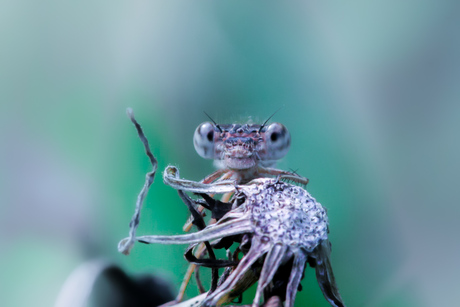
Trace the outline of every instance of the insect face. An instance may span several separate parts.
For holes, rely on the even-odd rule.
[[[220,161],[223,167],[231,169],[240,170],[248,169],[256,166],[260,161],[264,165],[271,165],[277,160],[283,157],[288,152],[290,145],[290,135],[286,127],[279,123],[274,123],[268,126],[252,124],[243,124],[219,125],[209,122],[205,122],[196,129],[194,136],[194,145],[198,154],[204,158],[213,159]]]

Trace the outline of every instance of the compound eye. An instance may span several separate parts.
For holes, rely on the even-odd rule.
[[[195,149],[200,156],[204,158],[210,159],[214,159],[214,135],[216,128],[214,124],[209,122],[205,122],[198,126],[194,134],[194,143]]]
[[[267,129],[265,133],[265,138],[267,145],[267,152],[269,160],[276,160],[281,158],[285,156],[289,150],[290,146],[290,134],[286,127],[279,123],[272,123]]]

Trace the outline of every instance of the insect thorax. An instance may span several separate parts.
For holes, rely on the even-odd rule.
[[[264,184],[258,186],[252,190],[247,200],[248,209],[251,210],[251,215],[255,228],[255,235],[268,237],[274,243],[279,243],[290,246],[292,248],[300,248],[310,252],[323,240],[327,239],[328,227],[328,220],[325,209],[304,189],[298,186],[272,180],[266,180]]]

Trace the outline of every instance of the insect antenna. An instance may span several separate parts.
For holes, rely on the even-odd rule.
[[[300,176],[297,172],[299,169],[300,168],[295,169],[295,170],[291,168],[289,168],[289,171],[292,172],[292,173],[297,175]]]
[[[204,111],[203,111],[206,116],[210,119],[219,130],[222,134],[223,131],[219,125]]]
[[[260,133],[269,120],[285,106],[280,107],[278,110],[277,110],[263,123],[259,129],[258,133]]]

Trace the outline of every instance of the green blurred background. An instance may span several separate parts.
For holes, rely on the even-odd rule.
[[[277,165],[284,169],[293,168],[311,180],[307,190],[328,209],[331,227],[332,261],[340,291],[348,306],[455,306],[460,299],[460,247],[456,235],[460,230],[458,184],[460,145],[458,133],[460,128],[460,1],[407,0],[286,2],[277,1],[0,1],[0,146],[0,294],[3,306],[53,306],[62,285],[73,270],[88,259],[104,258],[119,265],[131,274],[153,273],[168,279],[178,288],[187,265],[182,256],[185,246],[136,245],[129,257],[117,253],[117,241],[126,236],[136,198],[150,167],[134,128],[124,113],[131,106],[147,134],[162,171],[169,163],[180,167],[182,177],[197,181],[214,170],[211,162],[195,154],[191,138],[197,125],[206,120],[204,110],[220,123],[263,121],[281,106],[285,107],[272,118],[287,125],[292,137],[291,152]],[[178,234],[188,213],[173,189],[163,185],[160,175],[156,178],[143,209],[139,234]],[[316,283],[313,270],[308,269],[295,306],[328,306]],[[193,285],[187,295],[197,293]],[[201,275],[210,275],[204,267]]]

